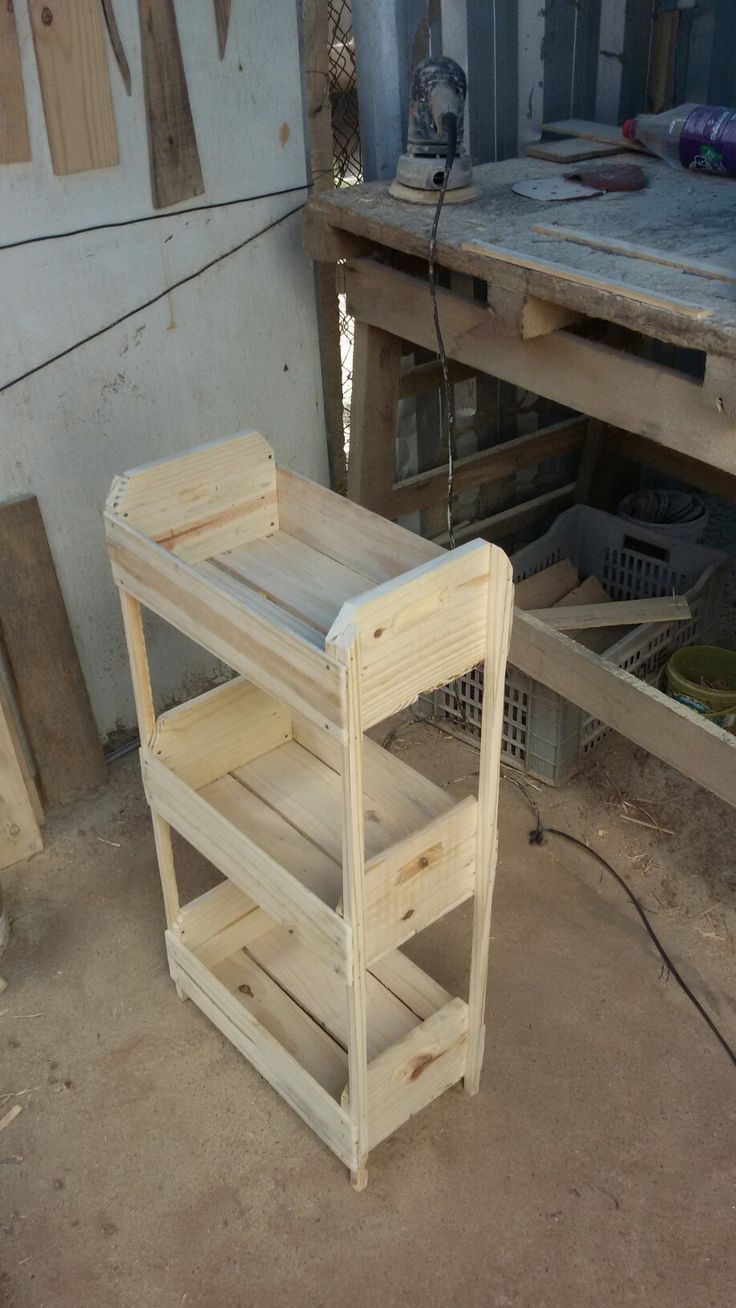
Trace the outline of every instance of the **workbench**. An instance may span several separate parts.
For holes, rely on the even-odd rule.
[[[585,496],[610,448],[727,499],[736,492],[736,187],[729,180],[680,172],[637,154],[648,183],[644,190],[555,203],[526,199],[511,191],[514,181],[562,174],[570,168],[527,157],[475,168],[474,180],[481,194],[468,204],[443,207],[436,252],[442,281],[437,298],[443,338],[454,376],[485,373],[596,419],[594,441],[586,440],[585,420],[563,421],[458,461],[455,492],[498,479],[583,446],[578,482],[509,511],[517,526]],[[382,181],[314,195],[306,206],[304,236],[306,252],[317,261],[339,263],[338,278],[356,322],[348,490],[350,497],[391,519],[432,503],[446,493],[446,466],[395,481],[396,412],[399,396],[437,384],[438,363],[423,363],[408,383],[400,364],[408,345],[436,352],[427,275],[428,242],[434,207],[397,201]],[[720,796],[736,805],[736,739],[560,633],[516,611],[510,662]],[[646,357],[657,340],[688,350],[686,372]],[[509,527],[509,512],[474,525],[474,532],[498,539]],[[630,153],[598,162],[633,162]]]

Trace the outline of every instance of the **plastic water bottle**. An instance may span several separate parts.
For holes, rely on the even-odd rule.
[[[674,167],[683,167],[690,170],[736,177],[736,110],[725,107],[685,104],[659,114],[640,115],[623,123],[622,133],[626,139],[634,140]]]

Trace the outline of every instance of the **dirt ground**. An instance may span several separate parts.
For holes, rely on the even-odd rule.
[[[371,1154],[368,1190],[353,1194],[341,1165],[191,1003],[179,1002],[167,972],[153,843],[134,756],[114,764],[107,787],[47,823],[45,851],[1,875],[14,933],[0,968],[9,985],[0,999],[0,1115],[16,1103],[24,1110],[0,1134],[0,1305],[88,1308],[249,1305],[482,1305],[494,1308],[567,1308],[572,1305],[721,1308],[733,1303],[736,1272],[736,1070],[661,964],[622,891],[588,856],[551,836],[543,846],[529,846],[530,811],[517,784],[502,785],[500,863],[495,896],[485,1071],[480,1095],[471,1100],[455,1087]],[[729,1038],[735,1043],[736,814],[628,744],[612,738],[581,776],[562,790],[530,789],[545,821],[589,840],[630,881],[675,961]],[[478,753],[430,726],[401,720],[390,747],[459,797],[473,790]],[[469,914],[462,908],[412,942],[406,949],[452,992],[464,993]],[[183,891],[186,899],[217,879],[197,855],[182,852]]]

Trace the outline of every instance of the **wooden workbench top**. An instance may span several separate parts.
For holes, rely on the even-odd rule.
[[[437,256],[442,266],[502,285],[685,347],[736,357],[736,181],[674,170],[657,160],[636,156],[647,177],[646,190],[610,194],[577,201],[541,202],[516,195],[510,187],[518,180],[564,174],[570,168],[527,157],[478,166],[473,173],[481,195],[466,205],[445,205],[440,222]],[[393,199],[383,181],[314,194],[307,207],[311,224],[349,232],[382,247],[426,258],[434,208]],[[622,241],[660,253],[665,258],[732,272],[734,282],[694,274],[678,268],[543,235],[532,228],[560,226],[599,240]],[[478,241],[498,246],[522,259],[520,265],[463,246]],[[628,154],[586,162],[590,168],[632,161]],[[619,291],[621,285],[644,293],[641,300]],[[695,317],[697,310],[706,310],[707,316]]]

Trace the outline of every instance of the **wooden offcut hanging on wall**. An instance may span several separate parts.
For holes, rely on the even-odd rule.
[[[157,208],[165,208],[183,200],[203,193],[204,187],[174,8],[173,0],[139,0],[140,27],[153,204]]]
[[[28,162],[31,156],[15,17],[12,0],[6,0],[0,6],[0,163]]]

